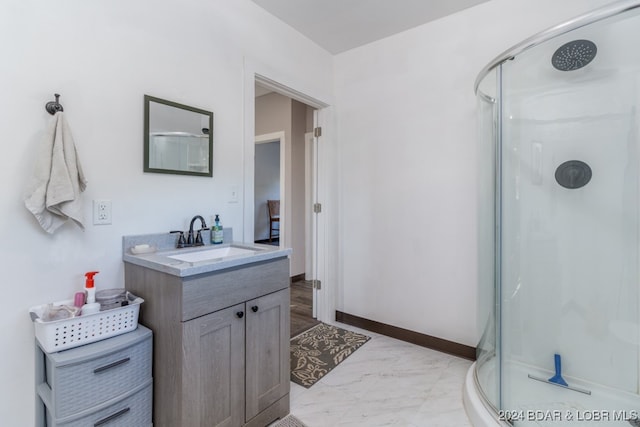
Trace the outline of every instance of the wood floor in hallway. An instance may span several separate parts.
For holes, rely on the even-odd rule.
[[[292,338],[321,322],[313,318],[312,295],[313,289],[310,281],[300,280],[292,283],[290,289],[290,316],[291,320],[290,335]]]

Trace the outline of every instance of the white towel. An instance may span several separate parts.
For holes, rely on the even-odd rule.
[[[73,220],[84,231],[84,213],[80,193],[86,189],[86,181],[83,174],[69,126],[63,112],[57,112],[51,120],[42,143],[36,155],[36,162],[32,178],[27,188],[25,200],[25,205],[35,216],[45,231],[52,233],[69,219]]]

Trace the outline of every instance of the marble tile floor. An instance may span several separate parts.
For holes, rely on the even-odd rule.
[[[466,372],[471,365],[470,361],[350,326],[335,322],[336,326],[365,334],[373,338],[360,348],[312,387],[308,389],[291,382],[291,412],[309,427],[359,426],[366,427],[386,426],[399,427],[470,427],[462,402],[462,389]]]

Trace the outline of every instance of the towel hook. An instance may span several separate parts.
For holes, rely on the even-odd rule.
[[[59,102],[59,100],[60,94],[55,93],[57,94],[54,94],[55,98],[55,101],[51,101],[47,103],[45,107],[47,111],[48,112],[52,115],[55,115],[56,112],[60,112],[64,111],[63,107],[62,106]]]

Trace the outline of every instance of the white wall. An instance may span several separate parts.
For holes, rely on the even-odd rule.
[[[243,211],[250,209],[241,192],[238,203],[228,203],[231,187],[252,188],[244,179],[245,152],[244,72],[247,61],[282,76],[293,76],[303,92],[313,87],[315,96],[331,93],[332,57],[248,0],[110,2],[73,0],[60,3],[37,0],[7,0],[0,5],[0,36],[4,58],[0,70],[4,98],[0,108],[2,128],[0,169],[3,191],[0,200],[0,229],[5,238],[0,257],[4,273],[3,288],[5,306],[0,312],[0,340],[3,344],[0,368],[0,424],[10,426],[34,425],[33,332],[27,311],[30,306],[70,297],[83,286],[83,272],[101,270],[95,281],[98,288],[123,287],[123,266],[121,260],[121,235],[185,229],[191,216],[202,213],[208,221],[214,213],[220,213],[224,226],[233,227],[237,240],[245,240],[243,219]],[[113,226],[93,226],[89,221],[85,232],[69,224],[51,236],[42,231],[22,203],[22,193],[34,162],[33,156],[50,116],[43,109],[55,92],[60,93],[89,184],[84,196],[86,219],[91,219],[91,199],[101,198],[113,200]],[[142,173],[143,95],[148,94],[215,112],[213,178]]]
[[[603,0],[536,1],[524,0],[493,0],[459,13],[342,54],[335,56],[335,110],[339,148],[341,193],[340,204],[341,271],[337,307],[344,312],[473,346],[477,345],[476,316],[476,148],[474,80],[481,68],[504,50],[539,31],[607,3]]]

